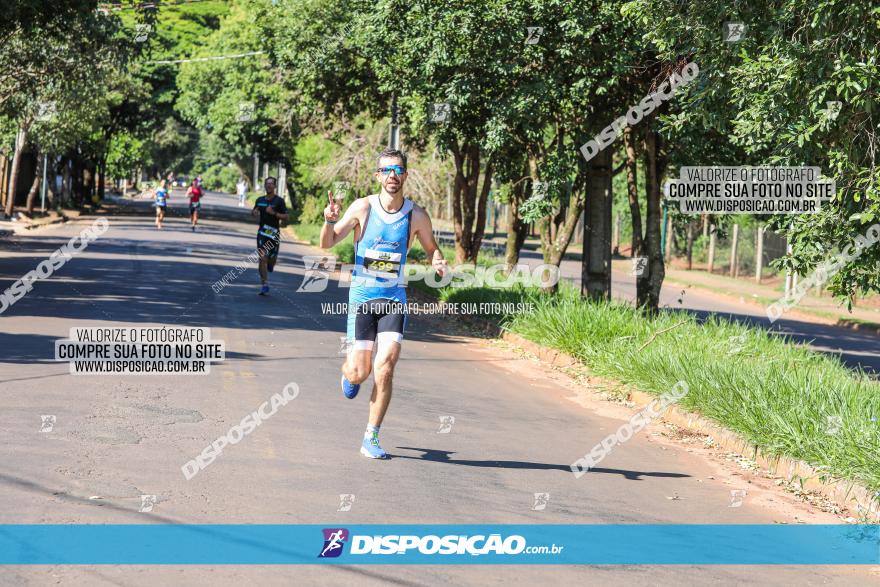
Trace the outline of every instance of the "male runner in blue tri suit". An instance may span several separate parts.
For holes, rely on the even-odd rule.
[[[349,294],[349,310],[347,336],[353,345],[342,368],[342,390],[346,398],[352,399],[358,394],[360,385],[370,374],[375,350],[374,386],[370,402],[368,423],[360,452],[369,458],[388,458],[378,441],[378,432],[391,400],[393,371],[399,357],[406,319],[406,294],[402,277],[410,242],[417,237],[436,271],[442,276],[447,271],[446,262],[434,239],[431,221],[425,210],[404,197],[403,187],[407,177],[407,156],[399,150],[386,149],[379,156],[375,178],[381,183],[381,193],[357,199],[340,218],[341,207],[330,193],[328,206],[324,209],[325,222],[320,235],[320,247],[327,249],[344,240],[353,229],[355,244],[355,264]]]
[[[161,230],[167,207],[168,192],[167,191],[167,184],[166,180],[161,180],[155,194],[156,220],[157,229]]]

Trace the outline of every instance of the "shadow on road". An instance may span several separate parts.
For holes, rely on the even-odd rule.
[[[119,216],[111,218],[111,230],[48,279],[35,283],[33,291],[7,309],[0,321],[8,316],[27,316],[78,321],[80,326],[114,323],[174,324],[223,328],[269,326],[273,330],[314,330],[344,333],[346,316],[324,312],[321,304],[347,302],[348,290],[331,279],[324,292],[303,294],[296,291],[303,279],[303,255],[312,252],[283,243],[270,297],[261,298],[256,295],[259,282],[255,264],[246,259],[256,250],[255,227],[247,223],[206,225],[193,234],[183,220],[171,220],[161,233],[168,233],[154,240],[149,233],[156,232],[148,218]],[[685,311],[705,321],[710,315],[768,330],[837,357],[847,366],[875,374],[880,372],[880,337],[839,327],[781,319],[771,326],[768,320],[742,313],[713,313],[697,310],[678,309],[665,311]],[[17,254],[0,262],[0,292],[44,260],[69,239],[49,233],[14,240],[0,239],[0,257],[4,250]],[[0,333],[0,344],[6,361],[51,361],[52,336]],[[414,315],[406,339],[421,341],[452,341],[428,321]],[[216,293],[211,287],[237,266],[247,266],[247,270]],[[146,208],[149,202],[138,202],[135,206]],[[246,214],[242,209],[232,208],[233,213]]]
[[[397,455],[389,453],[390,458],[400,458],[469,466],[491,468],[541,470],[557,470],[571,473],[573,469],[568,465],[552,464],[521,461],[488,460],[466,460],[449,458],[454,452],[441,450],[411,447],[404,447],[398,446],[397,449],[420,451],[421,456]],[[629,480],[640,480],[644,477],[682,478],[691,476],[680,473],[658,472],[641,472],[597,467],[590,469],[588,473],[618,474]]]

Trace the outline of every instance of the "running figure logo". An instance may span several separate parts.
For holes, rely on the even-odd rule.
[[[746,34],[748,27],[746,24],[739,22],[724,22],[723,27],[722,34],[724,42],[740,42]]]
[[[450,433],[455,422],[455,416],[440,416],[440,427],[436,433],[445,434]]]
[[[826,112],[827,118],[832,121],[837,119],[840,113],[842,106],[842,102],[838,101],[826,101],[826,107],[827,105]]]
[[[631,259],[632,265],[632,270],[630,274],[638,277],[643,275],[647,266],[648,257],[634,257]]]
[[[543,200],[546,198],[548,190],[548,182],[542,181],[534,181],[532,185],[532,193],[531,198],[535,200]]]
[[[340,202],[345,199],[347,195],[350,190],[350,182],[346,181],[334,181],[334,187],[333,192],[335,199],[339,200]]]
[[[535,492],[534,497],[535,501],[532,510],[536,511],[540,511],[545,510],[550,498],[550,493],[539,493]]]
[[[49,102],[41,102],[37,104],[37,112],[35,120],[43,122],[49,121],[57,115],[57,104],[51,101]]]
[[[355,499],[355,494],[340,494],[340,503],[339,507],[337,511],[342,512],[351,510]]]
[[[138,512],[145,513],[152,512],[154,504],[156,506],[157,500],[156,495],[141,495],[142,504]]]
[[[296,291],[312,293],[321,292],[326,290],[328,283],[330,271],[335,267],[336,260],[336,256],[315,256],[303,255],[303,261],[306,272],[301,284]]]
[[[742,351],[744,347],[747,342],[745,333],[735,336],[729,337],[728,342],[730,346],[728,353],[728,355],[734,355],[738,354]]]
[[[430,115],[430,121],[433,123],[441,123],[441,124],[449,122],[451,111],[450,103],[433,103]]]
[[[134,42],[139,43],[145,42],[148,38],[149,34],[152,30],[152,28],[150,24],[139,23],[135,25],[136,34],[135,32]]]
[[[737,508],[742,506],[744,498],[747,493],[745,490],[730,490],[730,498],[731,498],[729,507],[733,508]]]
[[[543,27],[527,27],[527,37],[525,43],[528,44],[536,44],[539,42],[540,38],[543,33]]]
[[[40,432],[52,432],[55,422],[56,424],[57,419],[55,415],[41,415],[41,425]]]
[[[324,545],[322,551],[319,553],[318,558],[332,558],[339,557],[343,551],[343,547],[349,536],[349,531],[344,528],[331,528],[322,530],[324,537]]]
[[[254,120],[255,107],[253,103],[249,102],[239,102],[239,107],[238,122],[248,122]]]
[[[839,433],[842,427],[842,417],[838,415],[826,416],[826,428],[825,432],[830,435],[834,435]]]

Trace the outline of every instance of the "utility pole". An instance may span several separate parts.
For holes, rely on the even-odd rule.
[[[391,122],[389,138],[389,147],[393,149],[400,149],[399,122],[399,112],[396,93],[392,93],[391,112]]]
[[[669,215],[667,206],[664,203],[663,210],[663,214],[662,235],[661,240],[664,244],[663,254],[663,258],[667,263],[671,262],[672,252],[673,226],[673,221],[671,215]]]
[[[786,298],[790,295],[796,285],[796,275],[788,268],[785,275],[785,288],[784,290]],[[792,246],[789,242],[786,247],[786,251],[787,255],[791,255],[793,250]]]
[[[717,227],[713,224],[710,229],[709,242],[708,261],[707,272],[711,274],[713,272],[714,264],[715,251],[717,238]]]
[[[581,295],[597,301],[609,300],[611,296],[611,261],[612,203],[611,150],[604,150],[588,162],[590,173],[587,186],[588,193],[584,214],[584,238],[582,255]]]
[[[47,189],[47,177],[48,155],[44,154],[43,176],[42,180],[41,189],[41,209],[42,213],[46,213],[46,208],[45,204]]]
[[[620,239],[621,229],[621,216],[619,212],[615,213],[615,219],[612,240],[612,254],[614,255],[619,254]]]
[[[253,157],[254,159],[253,184],[251,188],[255,191],[260,191],[259,172],[259,156],[255,150]]]
[[[739,230],[739,224],[733,224],[733,232],[730,259],[729,276],[734,278],[738,276],[738,265],[737,260],[738,252]]]
[[[755,278],[757,283],[761,283],[763,264],[764,234],[765,228],[763,224],[759,224],[757,230],[756,237],[757,235],[756,258],[756,273]]]
[[[278,196],[282,198],[282,199],[286,197],[286,168],[283,163],[279,163],[278,170]]]

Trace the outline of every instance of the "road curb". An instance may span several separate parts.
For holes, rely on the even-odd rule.
[[[855,331],[863,331],[873,334],[880,335],[880,323],[867,320],[855,319],[840,317],[836,318],[820,315],[821,310],[812,310],[808,308],[796,307],[786,312],[787,318],[805,322],[810,324],[834,326]],[[733,303],[738,302],[766,309],[770,303],[760,302],[751,297],[742,296],[738,298],[731,294],[723,293],[711,288],[667,276],[663,282],[683,288],[691,288],[728,300]]]
[[[880,323],[842,318],[838,318],[836,324],[834,325],[856,331],[866,331],[871,333],[880,335]]]
[[[64,211],[60,213],[51,210],[48,216],[35,218],[31,218],[23,217],[23,219],[16,222],[4,223],[4,228],[0,230],[0,234],[5,235],[22,235],[32,230],[36,230],[44,227],[63,223],[70,220],[70,211]]]
[[[739,435],[698,414],[686,411],[673,405],[662,416],[663,420],[692,432],[709,435],[720,448],[749,457],[761,466],[806,490],[812,490],[841,505],[853,509],[860,514],[880,520],[880,496],[861,484],[851,480],[832,477],[828,472],[820,470],[805,462],[782,456],[765,454],[760,447]],[[540,361],[558,368],[585,367],[579,360],[563,352],[543,346],[509,331],[503,331],[501,339],[535,355]],[[635,389],[628,392],[628,399],[637,404],[645,406],[658,397]]]

